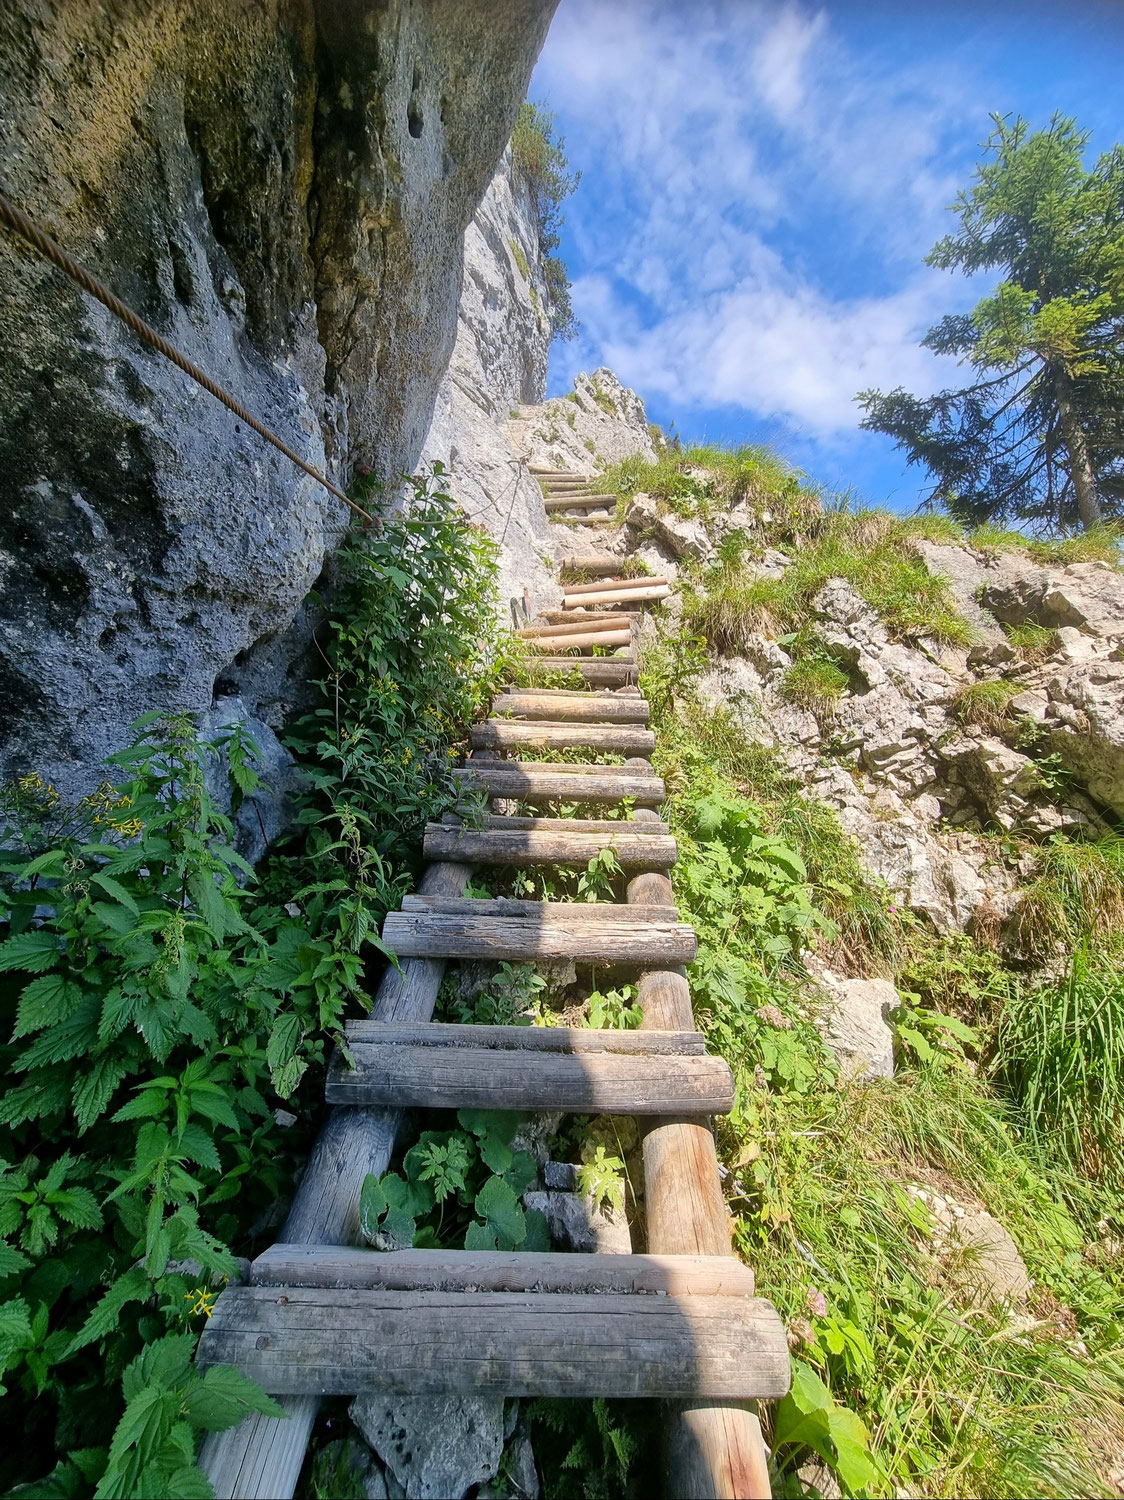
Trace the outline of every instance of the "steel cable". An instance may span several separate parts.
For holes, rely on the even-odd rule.
[[[373,526],[380,525],[372,515],[329,481],[326,477],[242,407],[234,398],[134,312],[38,227],[30,217],[0,192],[0,221],[29,243],[45,258],[61,270],[129,327],[143,342],[169,360],[223,404],[242,421],[274,446],[307,474]]]

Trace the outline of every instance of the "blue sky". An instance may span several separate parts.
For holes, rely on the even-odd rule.
[[[606,364],[645,398],[650,416],[692,440],[769,442],[807,472],[834,489],[853,488],[868,501],[911,510],[924,489],[924,474],[908,469],[888,439],[860,432],[854,394],[865,386],[927,392],[959,380],[958,367],[917,347],[939,316],[971,305],[990,285],[924,267],[923,256],[955,223],[946,206],[970,179],[993,112],[1024,114],[1037,128],[1059,109],[1093,132],[1091,155],[1124,138],[1124,0],[831,0],[819,5],[797,0],[562,0],[532,82],[530,97],[551,109],[582,184],[568,201],[560,251],[570,270],[580,337],[552,351],[550,393],[566,391],[575,372]]]

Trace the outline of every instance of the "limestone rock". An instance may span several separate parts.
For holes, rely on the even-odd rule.
[[[398,1398],[389,1402],[381,1398],[361,1396],[353,1400],[348,1413],[366,1441],[405,1489],[406,1500],[460,1500],[471,1487],[495,1475],[499,1467],[504,1444],[504,1400],[502,1396]]]
[[[532,1191],[524,1194],[523,1201],[526,1207],[541,1210],[548,1220],[553,1244],[559,1250],[583,1253],[631,1253],[631,1238],[625,1217],[595,1205],[589,1196],[574,1192],[554,1191]]]
[[[602,366],[591,375],[577,375],[571,397],[555,398],[531,409],[521,407],[512,412],[509,430],[512,442],[530,465],[588,474],[598,472],[609,465],[636,454],[652,461],[656,454],[642,399],[621,384],[612,371]]]
[[[888,980],[879,978],[866,979],[842,978],[820,964],[811,969],[824,991],[826,1002],[819,1024],[826,1043],[839,1060],[844,1077],[862,1080],[892,1077],[894,1071],[893,1032],[886,1018],[901,1002],[894,985]]]
[[[535,213],[526,188],[514,170],[509,147],[465,234],[463,280],[453,354],[437,393],[433,417],[423,445],[422,463],[441,462],[450,471],[446,486],[468,516],[500,542],[501,599],[529,597],[531,613],[560,603],[561,594],[553,567],[556,554],[540,487],[508,437],[509,412],[523,402],[536,411],[544,396],[551,327]]]
[[[1032,1286],[1026,1266],[1014,1241],[1003,1225],[989,1213],[981,1210],[954,1217],[949,1243],[953,1258],[948,1273],[950,1280],[970,1306],[981,1307],[998,1304],[1010,1307],[1024,1304]]]
[[[415,465],[455,334],[463,231],[498,165],[553,9],[552,0],[362,4],[357,0],[188,0],[174,7],[53,5],[13,0],[0,18],[0,180],[46,229],[283,439],[342,483],[359,463],[392,480]],[[253,714],[277,729],[294,696],[293,669],[310,642],[301,606],[348,525],[347,509],[56,271],[6,235],[0,247],[0,562],[6,582],[0,613],[0,699],[7,736],[0,775],[35,766],[67,794],[89,790],[104,756],[124,744],[130,721],[146,710],[208,712],[215,696],[242,694]]]

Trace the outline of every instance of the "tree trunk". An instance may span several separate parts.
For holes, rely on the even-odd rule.
[[[1062,365],[1056,363],[1051,369],[1056,396],[1063,439],[1069,455],[1071,477],[1073,481],[1080,518],[1083,528],[1087,530],[1101,522],[1102,512],[1086,437],[1074,404],[1072,378]]]

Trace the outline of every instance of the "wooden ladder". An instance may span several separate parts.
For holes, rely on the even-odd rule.
[[[199,1364],[233,1363],[286,1405],[287,1423],[253,1416],[231,1431],[206,1438],[201,1460],[218,1497],[291,1496],[320,1396],[358,1394],[646,1397],[667,1401],[667,1493],[687,1498],[768,1495],[766,1456],[752,1400],[783,1396],[790,1380],[785,1329],[771,1305],[755,1296],[753,1274],[733,1257],[709,1116],[733,1107],[733,1078],[724,1060],[709,1056],[693,1020],[685,969],[695,955],[695,932],[678,920],[669,876],[676,844],[656,810],[666,790],[646,759],[654,747],[647,705],[634,685],[601,675],[605,665],[635,673],[637,623],[611,659],[590,654],[615,631],[575,623],[622,599],[644,604],[665,585],[619,579],[570,596],[543,637],[581,654],[561,658],[588,678],[586,690],[505,688],[488,721],[472,730],[472,757],[460,775],[495,798],[636,805],[628,820],[488,815],[469,824],[452,815],[426,829],[423,852],[431,862],[417,892],[386,918],[382,938],[400,959],[380,983],[371,1016],[345,1028],[353,1065],[337,1056],[325,1088],[332,1109],[277,1243],[253,1263],[248,1284],[223,1292],[200,1342]],[[405,1251],[385,1253],[354,1247],[362,1179],[387,1170],[401,1110],[408,1107],[631,1113],[642,1122],[648,1255],[604,1255]],[[633,966],[644,1020],[638,1032],[439,1024],[431,1019],[446,960],[565,960]],[[630,877],[625,904],[464,898],[472,867],[509,864],[580,867],[607,848]],[[513,761],[505,753],[576,748],[627,755],[624,765]]]

